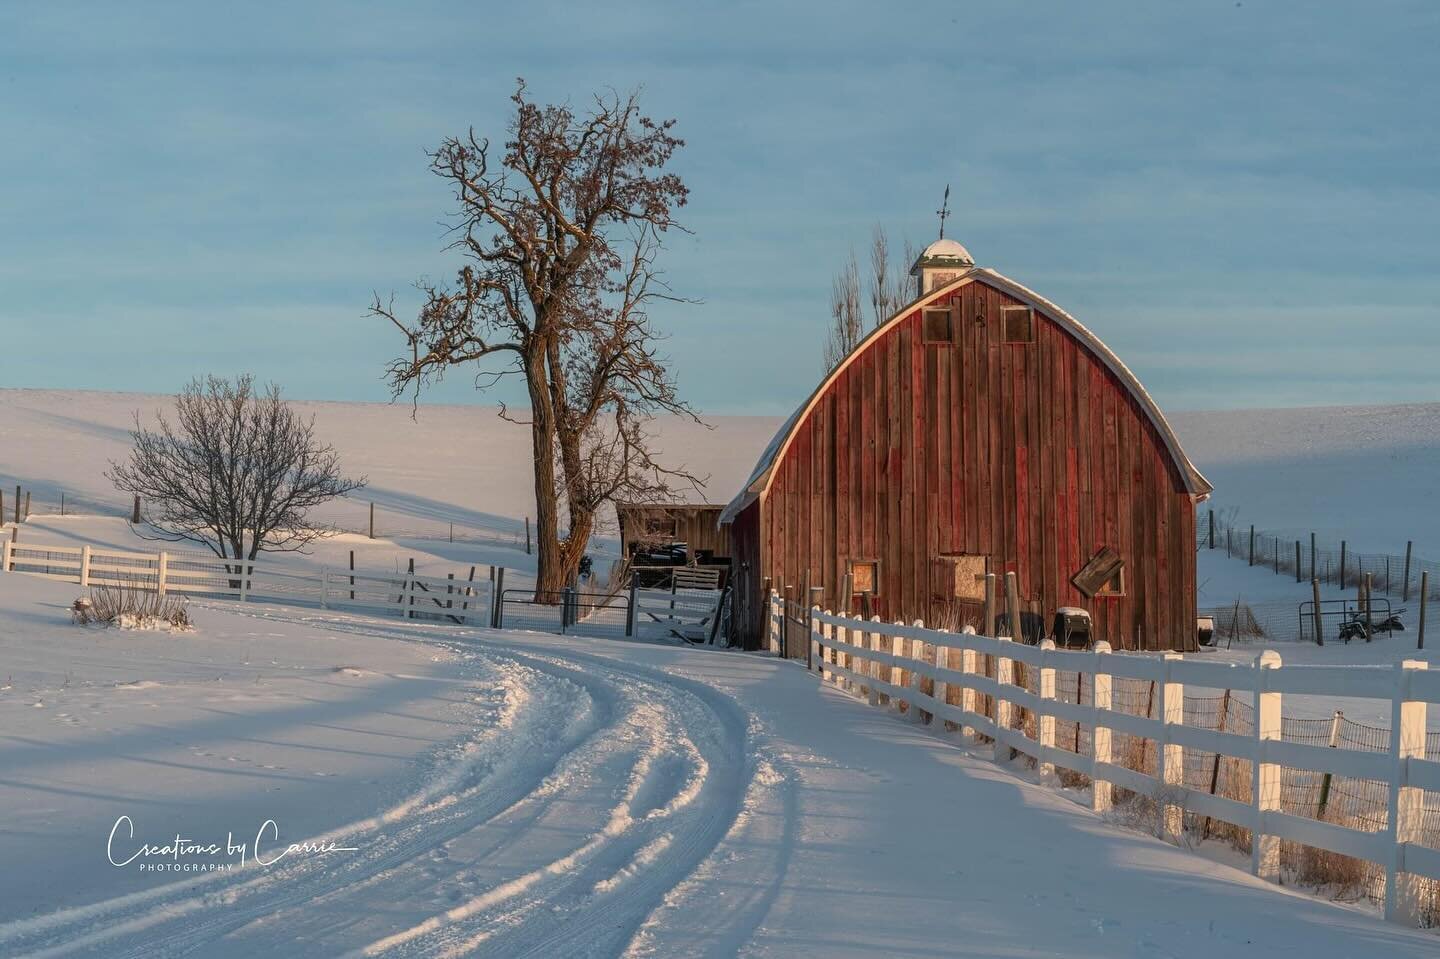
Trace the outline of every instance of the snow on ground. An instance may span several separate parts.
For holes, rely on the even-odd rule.
[[[1062,794],[1023,781],[953,743],[820,685],[802,667],[758,654],[438,627],[278,609],[245,616],[219,604],[199,610],[200,632],[183,638],[102,633],[62,625],[58,586],[0,576],[8,636],[27,621],[29,658],[5,697],[0,766],[5,780],[0,953],[9,956],[483,955],[488,956],[1165,956],[1433,956],[1436,938],[1283,889],[1100,820]],[[108,866],[103,847],[114,816],[132,815],[140,838],[208,838],[223,829],[249,832],[258,816],[282,821],[287,839],[310,833],[349,849],[179,878]],[[53,710],[84,714],[94,722],[60,727]],[[224,660],[249,642],[248,665],[207,660]],[[358,688],[377,709],[353,710]],[[55,664],[75,672],[68,692]],[[7,637],[6,661],[25,652]],[[312,786],[314,770],[335,772]]]
[[[509,543],[523,542],[523,518],[535,515],[528,428],[500,419],[495,407],[393,404],[296,401],[296,408],[315,418],[318,436],[338,449],[345,472],[369,477],[369,486],[350,499],[330,504],[321,511],[322,519],[351,530],[367,530],[369,502],[377,503],[377,532],[391,536],[398,528],[444,539],[448,523],[504,531]],[[16,483],[23,483],[50,512],[64,489],[70,500],[124,514],[130,499],[116,492],[103,475],[110,462],[128,455],[134,412],[150,425],[154,409],[170,410],[171,397],[85,391],[0,389],[0,483],[8,501]],[[667,465],[682,466],[709,482],[690,498],[725,503],[734,495],[780,422],[779,417],[707,417],[710,428],[669,416],[656,422],[657,444]]]
[[[376,804],[403,791],[415,768],[462,739],[485,716],[485,686],[448,650],[317,628],[293,610],[284,624],[271,619],[267,607],[246,608],[243,613],[196,608],[194,632],[169,633],[71,625],[68,608],[79,587],[15,574],[0,575],[0,839],[0,919],[14,919],[96,899],[154,888],[168,879],[104,867],[105,837],[117,817],[128,814],[148,836],[182,828],[187,835],[252,834],[268,817],[276,820],[286,838],[323,833],[335,823],[368,815]]]
[[[1211,504],[1219,512],[1237,509],[1237,523],[1273,530],[1288,538],[1307,540],[1313,530],[1324,543],[1346,539],[1353,550],[1403,554],[1406,540],[1414,540],[1416,555],[1440,561],[1440,514],[1428,507],[1440,492],[1440,403],[1390,406],[1353,406],[1170,413],[1168,417],[1191,459],[1216,487]]]
[[[1435,936],[1384,925],[1369,915],[1293,893],[1099,820],[1064,795],[1020,780],[953,743],[819,686],[802,668],[761,656],[625,642],[422,625],[295,608],[197,602],[194,634],[145,633],[70,626],[65,609],[78,587],[0,574],[0,955],[275,955],[794,956],[1352,956],[1436,954]],[[526,433],[483,408],[402,406],[305,403],[350,470],[370,475],[370,491],[328,508],[328,521],[363,530],[371,498],[378,504],[380,539],[345,533],[285,561],[311,568],[344,566],[354,548],[359,569],[465,575],[469,565],[506,565],[514,583],[534,567],[518,544],[531,501]],[[1440,465],[1436,407],[1178,414],[1173,419],[1193,458],[1247,522],[1347,537],[1357,548],[1394,549],[1407,538],[1440,557],[1440,522],[1426,519],[1430,467]],[[150,549],[117,515],[125,505],[100,474],[127,450],[130,411],[165,404],[160,397],[57,391],[0,391],[0,485],[33,488],[41,515],[65,492],[106,516],[31,516],[21,540]],[[214,872],[147,872],[106,862],[105,841],[119,815],[132,817],[137,843],[186,838],[250,844],[265,819],[278,823],[265,848],[313,836],[349,849]],[[725,502],[738,487],[779,420],[717,417],[713,432],[670,420],[659,425],[664,449],[711,481],[703,499]],[[1309,586],[1202,550],[1200,605],[1301,602]],[[1366,644],[1276,645],[1286,662],[1380,665],[1414,654],[1409,632]],[[1328,716],[1336,704],[1287,696],[1287,714]],[[1195,655],[1249,661],[1262,647],[1238,645]],[[484,533],[445,542],[449,522]],[[1384,723],[1358,702],[1345,715]],[[229,852],[187,858],[234,862]]]

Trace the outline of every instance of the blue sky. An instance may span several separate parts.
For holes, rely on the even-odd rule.
[[[537,98],[581,103],[594,88],[641,86],[652,114],[677,117],[688,144],[676,164],[693,190],[684,219],[695,235],[674,239],[664,263],[675,290],[704,302],[656,313],[685,395],[712,413],[786,413],[818,379],[831,274],[878,221],[921,245],[933,237],[940,192],[951,184],[954,235],[977,257],[1061,304],[1108,341],[1168,409],[1440,400],[1440,69],[1440,6],[1429,3],[1188,3],[628,4],[34,4],[0,3],[0,385],[171,392],[194,373],[251,370],[301,398],[385,400],[382,365],[400,349],[393,330],[363,315],[373,289],[407,298],[416,276],[448,277],[457,262],[441,250],[447,191],[426,169],[424,149],[469,126],[502,137],[515,76],[526,76]],[[428,398],[477,402],[467,378],[454,375]]]

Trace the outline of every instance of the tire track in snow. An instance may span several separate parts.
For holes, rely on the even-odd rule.
[[[576,745],[606,726],[612,718],[579,688],[546,673],[515,674],[517,664],[485,664],[506,695],[519,698],[519,706],[468,745],[457,766],[442,768],[433,782],[398,805],[374,817],[336,829],[314,840],[337,839],[362,849],[343,860],[311,859],[265,868],[252,865],[233,873],[209,873],[196,879],[0,927],[0,953],[16,956],[82,955],[93,947],[100,956],[182,956],[251,920],[410,859],[434,846],[437,837],[462,832],[476,821],[493,816],[530,793]]]
[[[733,700],[708,686],[647,667],[571,651],[556,656],[506,644],[502,637],[321,617],[324,628],[440,644],[464,653],[510,698],[524,701],[517,712],[477,738],[482,756],[459,760],[432,784],[383,816],[335,831],[363,849],[350,857],[183,883],[0,928],[0,951],[5,954],[176,957],[199,953],[248,956],[268,950],[288,955],[326,955],[368,945],[370,954],[567,956],[620,955],[646,921],[734,828],[754,772],[746,715]],[[604,821],[563,850],[538,840],[578,807]],[[357,940],[355,936],[388,920],[375,906],[396,903],[429,910],[402,931]],[[483,886],[456,908],[434,912],[442,884]],[[449,850],[469,843],[475,855],[457,863]],[[609,789],[607,804],[594,798]]]

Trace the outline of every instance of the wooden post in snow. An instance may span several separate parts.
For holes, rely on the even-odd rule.
[[[1342,539],[1340,548],[1339,571],[1339,586],[1342,591],[1346,588],[1346,563],[1347,543]]]
[[[373,540],[375,537],[375,505],[373,501],[369,503],[369,538]]]
[[[354,586],[355,582],[354,572],[355,568],[355,552],[352,548],[349,552],[349,568],[350,572],[349,579],[349,598],[352,602],[355,598]]]
[[[22,488],[18,483],[15,492],[14,515],[14,523],[18,526],[21,521],[21,498]]]
[[[1255,527],[1251,523],[1249,537],[1249,552],[1248,565],[1253,567],[1255,559]]]
[[[1297,584],[1302,582],[1302,567],[1301,544],[1299,540],[1295,540],[1295,575]]]
[[[1402,602],[1408,602],[1410,589],[1409,584],[1413,544],[1413,541],[1407,541],[1403,573]]]
[[[133,498],[131,521],[132,525],[138,525],[141,521],[141,497],[136,493]]]
[[[1422,570],[1420,586],[1420,606],[1417,641],[1417,649],[1423,649],[1425,624],[1428,596],[1428,570]]]
[[[1318,579],[1312,578],[1313,610],[1313,616],[1316,645],[1324,646],[1323,633],[1323,625],[1320,588]]]
[[[530,555],[532,551],[530,521],[528,514],[525,518],[525,551],[527,555]]]
[[[28,489],[25,493],[24,515],[27,522],[31,512],[31,497],[32,491]]]
[[[1212,551],[1215,547],[1215,519],[1213,507],[1208,510],[1208,548]]]

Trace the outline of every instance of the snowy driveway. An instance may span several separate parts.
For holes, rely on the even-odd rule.
[[[1440,939],[1256,881],[1241,872],[1102,822],[1060,795],[1020,781],[955,746],[818,685],[801,667],[760,656],[579,638],[428,629],[334,616],[324,628],[444,644],[465,657],[482,722],[405,799],[332,835],[355,852],[207,876],[0,927],[0,954],[127,956],[379,955],[588,956],[973,956],[1306,957],[1434,956]]]

